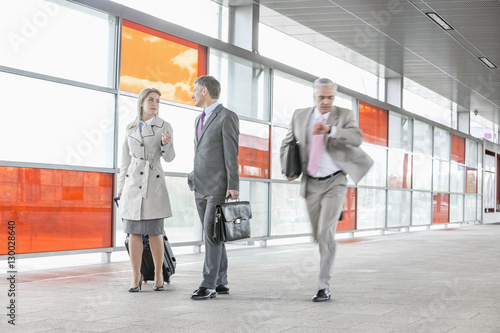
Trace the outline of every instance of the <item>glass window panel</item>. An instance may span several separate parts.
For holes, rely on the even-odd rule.
[[[7,223],[11,220],[16,221],[16,254],[75,250],[112,247],[112,240],[113,174],[90,172],[8,167],[0,167],[0,207],[10,207],[2,210],[0,224],[3,230],[7,230]],[[0,255],[7,255],[7,237],[0,237]]]
[[[414,191],[412,201],[412,225],[429,225],[432,220],[432,194],[429,192],[424,192]]]
[[[170,22],[211,37],[221,39],[227,42],[228,8],[210,0],[187,0],[177,1],[153,0],[111,0],[113,1],[135,9],[166,21]]]
[[[413,189],[427,190],[431,190],[432,180],[432,169],[433,171],[432,162],[432,157],[427,155],[417,154],[413,154],[413,181],[412,185]]]
[[[0,64],[6,66],[72,80],[103,86],[112,87],[114,80],[114,52],[116,24],[116,19],[104,13],[66,1],[25,0],[11,2],[8,7],[0,11],[0,33],[7,38],[0,39]]]
[[[449,223],[449,201],[450,195],[442,193],[434,193],[433,196],[433,223]]]
[[[175,172],[188,173],[193,170],[194,152],[194,135],[195,131],[194,124],[196,118],[201,112],[177,106],[160,103],[159,116],[172,125],[173,133],[173,142],[176,155],[173,161],[168,163],[162,160],[162,165],[165,172]],[[121,95],[119,99],[119,117],[118,140],[118,165],[119,167],[122,159],[122,149],[126,135],[125,129],[127,125],[133,121],[137,114],[137,98],[129,97]]]
[[[374,106],[362,101],[359,101],[359,127],[363,132],[364,140],[366,143],[370,143],[386,147],[388,139],[388,115],[387,111],[381,108]]]
[[[380,228],[385,227],[386,209],[386,191],[384,190],[363,188],[357,188],[358,198],[358,210],[357,230]]]
[[[464,164],[465,162],[465,138],[452,134],[451,137],[451,141],[452,145],[451,150],[451,160],[460,163]]]
[[[269,145],[270,147],[269,137],[270,127],[267,125],[240,120],[239,152],[238,156],[239,168],[239,173],[240,177],[265,178],[270,178],[270,162]]]
[[[457,164],[453,162],[452,162],[450,168],[451,166],[450,177],[451,178],[450,185],[450,192],[455,192],[464,193],[465,191],[465,166]]]
[[[382,147],[362,144],[362,149],[374,160],[374,164],[372,166],[365,176],[361,180],[359,183],[360,185],[379,186],[386,187],[387,159],[387,149]]]
[[[462,222],[464,219],[464,195],[458,194],[451,194],[450,197],[450,222]]]
[[[477,177],[477,193],[479,194],[483,194],[483,172],[480,170],[478,170]]]
[[[106,93],[35,79],[0,72],[0,89],[7,98],[3,99],[0,111],[0,118],[3,124],[12,123],[12,110],[18,110],[22,101],[22,119],[23,133],[30,133],[36,135],[19,135],[19,130],[17,126],[5,126],[0,133],[0,141],[10,143],[2,146],[0,150],[0,160],[26,162],[113,168],[114,144],[114,126],[115,100],[114,95]]]
[[[225,106],[239,115],[264,120],[270,120],[269,104],[269,96],[267,93],[270,89],[270,79],[269,70],[264,68],[260,65],[254,64],[250,61],[230,55],[214,49],[210,49],[209,64],[209,74],[218,79],[221,84],[222,91],[219,99]]]
[[[139,94],[144,88],[155,87],[162,93],[160,98],[185,104],[194,105],[192,97],[193,82],[199,76],[205,74],[205,62],[206,52],[204,47],[128,21],[124,21],[122,31],[120,81],[120,89],[126,91]]]
[[[466,170],[466,193],[479,193],[477,192],[478,178],[478,170],[471,168],[467,167]]]
[[[475,221],[477,220],[476,215],[477,209],[476,204],[477,206],[477,196],[475,195],[466,195],[465,198],[465,213],[464,220],[467,221]]]
[[[393,112],[389,112],[389,147],[401,149],[405,151],[411,152],[412,148],[412,132],[411,119]]]
[[[477,151],[478,155],[477,159],[478,163],[478,168],[483,168],[483,156],[484,152],[483,149],[483,145],[479,143],[478,144],[478,149]]]
[[[450,160],[450,154],[451,144],[450,133],[444,130],[438,128],[434,128],[434,157],[437,158],[448,161]]]
[[[419,153],[431,156],[432,154],[432,127],[429,125],[419,121],[415,120],[414,123],[414,129],[413,150],[415,153]]]
[[[281,169],[280,153],[280,149],[282,142],[285,137],[288,130],[284,128],[272,126],[272,137],[271,146],[272,144],[271,152],[272,164],[271,162],[272,170],[272,179],[286,179],[284,175],[282,174]]]
[[[335,106],[345,108],[349,110],[353,110],[357,109],[357,101],[355,98],[337,91],[333,104]],[[358,117],[358,116],[357,112],[353,111],[356,121]]]
[[[433,187],[434,191],[448,192],[449,190],[450,165],[450,163],[444,161],[434,160],[433,169]]]
[[[337,231],[341,231],[356,230],[356,188],[348,187],[346,196],[345,200],[343,204],[342,220],[338,220]]]
[[[494,211],[496,207],[495,192],[495,173],[491,172],[485,172],[484,175],[485,179],[484,180],[485,185],[484,192],[484,207],[485,211],[490,210]]]
[[[481,196],[477,196],[477,213],[476,218],[478,221],[482,221],[483,219],[483,215],[482,215],[484,210],[483,209],[483,197]]]
[[[467,139],[466,142],[466,165],[470,167],[477,168],[478,166],[478,145],[476,142]]]
[[[411,155],[398,151],[389,150],[388,155],[388,187],[393,188],[411,188],[412,173],[411,160],[412,159]]]
[[[484,167],[485,171],[495,172],[496,171],[495,162],[495,153],[487,151],[484,156]]]
[[[273,104],[273,122],[276,124],[280,124],[286,126],[290,125],[293,113],[296,109],[312,106],[314,105],[312,83],[278,71],[274,71],[273,82],[273,96],[272,100]],[[290,98],[290,96],[294,96],[294,98]]]
[[[252,213],[251,226],[251,237],[257,237],[268,236],[268,216],[269,197],[268,193],[269,183],[259,182],[240,181],[240,200],[250,201]]]
[[[411,217],[411,191],[392,190],[388,190],[387,215],[387,226],[390,227],[409,226]]]
[[[272,186],[271,223],[271,235],[274,236],[279,235],[302,234],[311,233],[312,231],[306,208],[305,201],[299,194],[300,192],[300,183],[273,183]]]

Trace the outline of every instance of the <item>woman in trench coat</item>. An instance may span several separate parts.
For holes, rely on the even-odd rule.
[[[129,234],[129,253],[133,273],[130,292],[137,292],[141,290],[142,283],[140,270],[143,250],[142,234],[148,234],[155,270],[154,291],[164,291],[162,269],[164,253],[163,239],[164,219],[172,216],[171,207],[163,170],[161,163],[161,158],[167,162],[171,162],[175,156],[173,141],[173,131],[171,125],[158,116],[159,104],[161,92],[153,88],[146,88],[139,94],[137,107],[138,113],[135,121],[126,126],[126,138],[123,146],[122,159],[118,184],[118,195],[120,199],[121,216],[124,224],[124,232]]]

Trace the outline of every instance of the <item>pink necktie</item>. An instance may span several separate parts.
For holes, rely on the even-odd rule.
[[[200,118],[198,126],[197,133],[198,139],[200,138],[203,126],[203,122],[206,114],[205,115],[205,111],[203,111]]]
[[[313,175],[318,171],[319,167],[319,165],[322,149],[324,139],[324,135],[313,135],[313,141],[311,146],[311,150],[308,164],[307,169],[309,175]],[[318,122],[323,122],[324,119],[322,115],[318,118]]]

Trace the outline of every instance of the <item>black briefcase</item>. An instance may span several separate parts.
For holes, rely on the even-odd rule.
[[[285,148],[282,162],[283,168],[282,172],[286,177],[291,178],[298,177],[302,172],[302,168],[299,151],[299,147],[298,143],[294,138]]]
[[[215,217],[215,222],[213,234],[213,240],[216,241],[229,242],[249,238],[251,237],[250,220],[252,216],[250,203],[246,201],[227,202],[227,199],[226,202],[216,206]]]

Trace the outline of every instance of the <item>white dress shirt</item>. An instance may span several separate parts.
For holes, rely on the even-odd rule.
[[[327,153],[325,144],[324,146],[323,144],[320,159],[319,167],[318,171],[314,174],[309,176],[318,178],[325,177],[334,173],[340,170],[340,169],[329,154]],[[315,107],[308,122],[307,131],[308,142],[307,147],[308,153],[310,156],[313,139],[312,130],[314,125],[318,122],[318,118],[322,115],[325,123],[329,116],[330,116],[330,112],[323,114]],[[335,139],[337,130],[336,126],[331,126],[331,132],[327,135]]]

